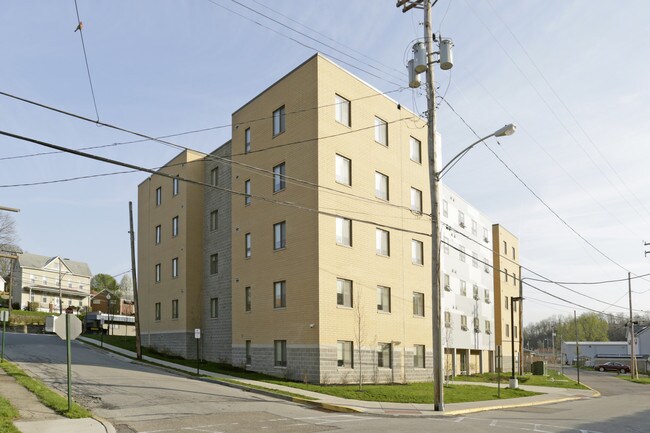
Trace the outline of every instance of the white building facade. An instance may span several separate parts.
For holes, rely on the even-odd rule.
[[[443,345],[445,349],[445,375],[472,374],[494,370],[494,300],[492,257],[491,221],[444,184],[441,190],[441,249],[443,280]]]

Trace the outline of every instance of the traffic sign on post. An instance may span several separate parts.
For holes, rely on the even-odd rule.
[[[82,332],[82,323],[76,316],[68,314],[63,314],[54,319],[54,331],[61,339],[66,340],[66,317],[69,317],[69,324],[70,328],[69,337],[72,340],[76,339]]]
[[[0,321],[3,322],[7,322],[9,319],[9,311],[7,310],[2,310],[4,311],[0,311]]]

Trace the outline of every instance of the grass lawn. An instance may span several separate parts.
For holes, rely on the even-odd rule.
[[[642,384],[646,384],[650,385],[650,376],[646,375],[640,374],[638,379],[632,379],[630,375],[618,375],[619,378],[636,383]]]
[[[77,404],[73,402],[71,411],[68,411],[68,406],[67,397],[62,396],[49,388],[41,382],[29,376],[17,366],[6,361],[0,363],[0,367],[4,369],[7,374],[15,378],[17,382],[34,394],[44,404],[60,414],[69,418],[82,418],[91,417],[91,413]]]
[[[4,433],[20,433],[20,431],[14,426],[12,421],[18,417],[18,410],[13,407],[9,402],[9,401],[1,397],[0,398],[0,431]]]
[[[364,385],[362,392],[358,391],[358,385],[316,385],[290,381],[279,378],[245,370],[226,364],[213,363],[204,361],[199,368],[203,370],[230,375],[236,377],[301,389],[344,398],[369,401],[380,401],[422,403],[433,403],[433,385],[429,383],[418,383],[403,385],[398,384],[388,385]],[[477,385],[450,385],[445,388],[444,398],[446,403],[451,403],[497,399],[497,388]],[[135,351],[135,337],[113,336],[104,336],[104,342],[128,350]],[[196,368],[196,361],[162,354],[143,348],[143,354],[160,359]],[[517,390],[501,389],[501,398],[510,398],[530,396],[538,393]],[[96,340],[101,338],[97,335],[85,335]],[[261,387],[266,390],[273,391],[272,389]]]
[[[521,376],[517,376],[519,383],[522,384],[536,386],[542,386],[566,388],[579,389],[588,389],[588,388],[565,376],[556,371],[548,370],[548,376],[539,376],[528,374]],[[485,382],[496,383],[498,376],[496,373],[484,373],[482,374],[456,376],[456,380],[460,381],[479,382]],[[501,373],[501,383],[508,383],[510,376],[508,373]]]

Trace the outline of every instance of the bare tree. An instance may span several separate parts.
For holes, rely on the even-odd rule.
[[[445,350],[449,348],[453,345],[453,322],[452,317],[453,316],[449,315],[449,322],[445,321],[444,346]],[[447,385],[449,382],[449,378],[453,372],[453,362],[450,362],[450,357],[445,352],[445,361],[444,359],[445,367],[445,381]]]
[[[5,212],[0,212],[0,251],[6,253],[11,253],[22,252],[20,248],[17,246],[18,238],[14,219],[11,215]],[[10,272],[12,263],[10,258],[0,258],[0,276],[6,277]]]
[[[362,359],[362,345],[364,344],[365,336],[365,318],[361,300],[361,290],[357,290],[357,298],[355,301],[354,309],[355,317],[355,329],[354,333],[358,356],[358,367],[359,375],[358,390],[361,391],[362,389],[363,376],[362,369],[363,364]]]

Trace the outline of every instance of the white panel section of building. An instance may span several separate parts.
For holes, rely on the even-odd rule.
[[[471,365],[471,356],[479,356],[477,351],[481,351],[483,370],[492,369],[492,361],[494,346],[494,297],[492,259],[491,221],[444,184],[441,189],[441,250],[443,281],[443,318],[445,322],[445,328],[443,332],[443,344],[446,349],[455,349],[454,353],[461,353],[458,359],[462,366],[455,366],[455,372],[475,372]],[[470,360],[465,361],[464,356],[469,356]]]

